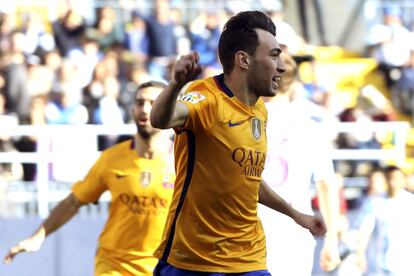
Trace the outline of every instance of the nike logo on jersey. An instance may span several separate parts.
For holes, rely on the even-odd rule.
[[[245,121],[239,121],[235,122],[229,121],[228,124],[229,127],[232,127],[240,125]]]
[[[117,179],[121,179],[126,177],[129,175],[124,174],[120,174],[116,173],[116,175],[115,175]]]

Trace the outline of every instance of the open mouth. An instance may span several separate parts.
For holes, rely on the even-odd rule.
[[[146,125],[147,124],[149,120],[146,118],[141,118],[139,121],[140,124],[142,125]]]
[[[280,85],[281,77],[279,76],[275,77],[272,78],[272,83],[276,86],[278,87]]]

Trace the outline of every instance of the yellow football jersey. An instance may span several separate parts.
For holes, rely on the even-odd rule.
[[[95,263],[95,275],[102,275],[111,271],[116,271],[124,275],[151,275],[157,261],[153,256],[153,252],[159,244],[172,197],[175,175],[172,154],[156,159],[145,159],[139,157],[134,147],[134,140],[129,140],[116,145],[104,151],[83,180],[74,184],[72,191],[78,199],[84,202],[91,203],[97,202],[102,193],[108,189],[112,197],[108,220],[99,238],[98,248]]]
[[[189,108],[189,115],[183,127],[176,130],[175,147],[176,180],[173,198],[163,236],[163,240],[154,255],[179,268],[207,272],[241,272],[266,269],[265,257],[266,253],[264,232],[257,215],[258,191],[266,157],[266,140],[265,129],[267,114],[263,100],[259,99],[255,105],[248,106],[237,99],[223,82],[223,75],[193,82],[179,99]]]

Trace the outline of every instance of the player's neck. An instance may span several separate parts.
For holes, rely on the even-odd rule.
[[[153,159],[157,157],[160,152],[162,147],[162,144],[160,143],[161,139],[161,132],[159,132],[146,139],[145,139],[138,134],[135,135],[135,149],[137,152],[138,156],[148,159]]]
[[[243,103],[249,106],[250,106],[254,105],[257,101],[259,97],[255,94],[250,92],[245,81],[242,76],[238,76],[234,74],[228,74],[224,75],[224,82],[227,87],[231,90],[236,98]]]

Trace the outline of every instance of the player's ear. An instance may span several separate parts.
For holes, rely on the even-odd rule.
[[[246,52],[242,51],[238,51],[236,54],[236,64],[241,67],[245,69],[248,69],[249,65],[249,56]]]

